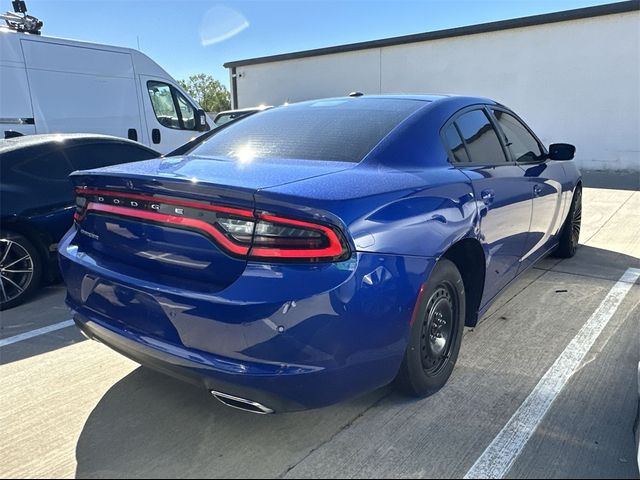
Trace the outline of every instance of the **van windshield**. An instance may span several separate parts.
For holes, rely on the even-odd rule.
[[[424,100],[382,98],[355,98],[312,101],[273,108],[238,121],[214,135],[190,153],[196,156],[208,156],[242,162],[250,162],[261,159],[327,160],[332,161],[359,162],[395,127],[414,112],[425,105]]]

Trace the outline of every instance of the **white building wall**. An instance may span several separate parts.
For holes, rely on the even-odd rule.
[[[640,11],[584,19],[350,52],[238,67],[237,89],[239,108],[268,103],[273,105],[315,98],[344,95],[355,90],[367,93],[448,93],[477,95],[492,98],[512,108],[527,121],[545,143],[564,141],[577,145],[577,161],[585,169],[640,170]]]

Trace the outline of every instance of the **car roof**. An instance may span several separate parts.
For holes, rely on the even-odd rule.
[[[0,139],[0,153],[6,153],[15,150],[25,148],[33,148],[50,144],[60,144],[60,146],[83,143],[101,142],[102,143],[124,143],[134,145],[150,151],[155,151],[140,143],[124,138],[100,134],[73,133],[69,134],[65,133],[63,134],[59,133],[57,134],[42,134],[17,137],[6,139]]]
[[[485,97],[454,94],[413,94],[402,93],[398,94],[366,94],[354,96],[351,95],[347,96],[313,99],[289,104],[290,105],[310,105],[320,102],[325,102],[328,104],[334,101],[351,101],[356,102],[360,100],[399,100],[420,101],[432,105],[439,105],[454,104],[459,106],[464,105],[485,104],[494,105],[499,104],[495,101]]]
[[[404,99],[409,100],[429,102],[440,102],[467,100],[471,103],[488,103],[490,104],[497,103],[493,100],[485,97],[446,93],[428,94],[396,93],[391,93],[389,94],[367,94],[355,96],[350,96],[336,97],[332,99],[362,99],[366,98],[371,99],[390,99],[399,100]],[[320,99],[312,101],[325,100],[331,100],[329,99]]]

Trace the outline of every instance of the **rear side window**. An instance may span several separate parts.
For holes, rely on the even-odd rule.
[[[485,112],[482,110],[472,110],[461,115],[455,122],[463,138],[471,162],[475,164],[487,165],[504,164],[507,160],[501,145],[497,134]]]
[[[72,204],[73,187],[68,177],[73,168],[65,150],[52,147],[46,147],[35,150],[27,148],[11,152],[0,157],[0,177],[3,187],[12,186],[1,195],[9,195],[15,199],[6,203],[19,211],[30,208],[43,208],[55,205]],[[15,197],[21,200],[16,202]]]
[[[25,159],[14,163],[11,169],[14,173],[24,177],[39,181],[48,182],[58,182],[67,183],[69,174],[74,170],[70,162],[66,151],[62,150],[52,150],[52,151],[34,156],[23,155]]]
[[[469,162],[469,158],[466,151],[464,144],[454,123],[445,129],[445,138],[448,146],[456,162],[465,163]]]
[[[86,170],[149,159],[158,157],[160,155],[135,144],[117,143],[96,143],[92,144],[79,146],[69,149],[68,153],[68,157],[72,164],[74,170]]]
[[[512,115],[500,110],[494,110],[493,113],[505,137],[505,144],[516,162],[537,162],[543,160],[543,152],[538,142],[522,123]]]
[[[376,98],[356,98],[314,101],[279,107],[258,113],[227,127],[193,150],[191,154],[232,160],[244,163],[265,158],[359,162],[396,126],[414,112],[425,105],[425,101]]]

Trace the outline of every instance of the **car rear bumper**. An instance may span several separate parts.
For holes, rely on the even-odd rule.
[[[388,384],[396,375],[406,348],[412,312],[419,289],[435,263],[433,259],[359,253],[341,264],[307,265],[248,265],[245,273],[227,289],[213,294],[195,293],[172,286],[145,283],[102,268],[98,260],[79,254],[67,237],[60,245],[60,265],[67,287],[67,302],[78,326],[84,333],[139,363],[215,391],[257,402],[277,412],[302,410],[330,405]]]

